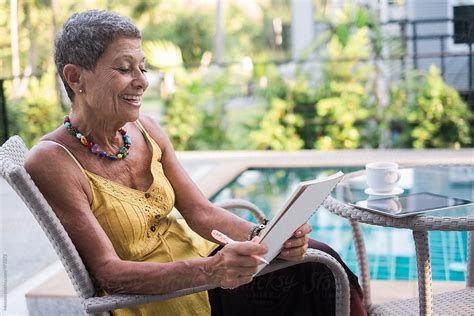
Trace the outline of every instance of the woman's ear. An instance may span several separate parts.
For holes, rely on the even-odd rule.
[[[74,92],[76,94],[78,94],[84,92],[84,86],[82,80],[81,81],[82,68],[76,65],[72,64],[68,64],[64,66],[63,73],[65,79],[69,86]]]

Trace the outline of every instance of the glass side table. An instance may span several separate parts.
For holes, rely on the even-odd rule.
[[[417,314],[423,315],[442,314],[459,315],[464,314],[474,314],[474,206],[470,205],[463,207],[401,218],[395,218],[356,208],[347,203],[367,199],[368,195],[363,192],[366,187],[365,170],[360,170],[346,175],[341,183],[336,187],[335,198],[330,196],[324,203],[325,208],[337,215],[348,219],[352,227],[362,286],[364,290],[366,308],[369,313],[380,315],[392,314],[396,315]],[[404,300],[375,305],[371,303],[370,292],[370,283],[367,254],[359,222],[379,226],[411,229],[413,235],[417,260],[419,298],[415,299]],[[428,240],[428,232],[433,230],[450,231],[469,231],[469,237],[466,282],[466,288],[455,292],[438,294],[433,298],[432,291],[432,283],[431,264]],[[404,189],[404,194],[428,192],[470,200],[474,200],[474,165],[431,165],[405,167],[400,169],[402,177],[398,185]]]

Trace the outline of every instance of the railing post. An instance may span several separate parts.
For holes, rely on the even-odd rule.
[[[441,74],[444,79],[445,71],[446,71],[445,58],[446,51],[445,46],[445,37],[442,37],[441,35],[440,40],[441,48],[440,46],[441,52]]]
[[[417,21],[412,21],[413,37],[412,41],[413,47],[413,53],[414,69],[418,69],[417,50]]]
[[[468,63],[469,61],[469,89],[471,93],[473,88],[472,80],[473,82],[472,74],[473,76],[473,72],[472,49],[472,42],[469,42],[468,47],[469,45],[469,52],[468,56],[469,60]]]
[[[408,48],[407,50],[408,45],[407,40],[408,42],[407,29],[407,20],[405,19],[399,23],[400,28],[401,38],[402,52],[400,56],[401,66],[401,78],[405,78],[405,76],[407,69],[406,65],[406,61],[405,59],[408,52]]]
[[[2,143],[6,141],[9,137],[8,123],[7,110],[6,100],[4,92],[4,80],[0,78],[0,108],[2,120],[3,130],[3,136]]]

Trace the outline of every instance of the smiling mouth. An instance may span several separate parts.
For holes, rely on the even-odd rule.
[[[141,102],[142,96],[132,95],[119,95],[119,96],[122,100],[136,104],[140,104]]]

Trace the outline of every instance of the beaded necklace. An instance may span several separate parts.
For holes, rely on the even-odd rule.
[[[111,155],[101,149],[99,145],[89,140],[76,128],[72,126],[69,116],[66,115],[64,119],[64,125],[70,134],[74,135],[84,146],[88,147],[91,153],[114,160],[114,159],[118,159],[125,158],[128,156],[131,145],[131,141],[130,137],[125,130],[126,129],[121,128],[117,131],[123,136],[124,146],[121,147],[115,155]]]

